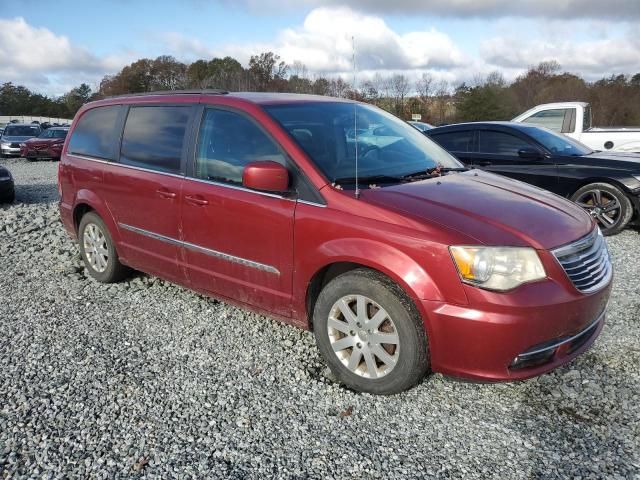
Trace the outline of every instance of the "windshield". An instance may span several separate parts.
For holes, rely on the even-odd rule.
[[[264,108],[282,125],[330,181],[355,177],[356,171],[355,167],[356,151],[358,156],[358,176],[363,178],[379,176],[400,177],[430,170],[439,167],[459,169],[464,166],[443,149],[405,122],[382,110],[372,106],[352,103],[325,103],[316,102],[284,105],[268,105]]]
[[[6,127],[3,133],[4,136],[37,136],[41,129],[37,126],[13,126],[11,125]]]
[[[61,139],[66,137],[67,131],[68,130],[59,130],[50,129],[43,131],[39,136],[39,138],[59,138]]]
[[[559,134],[545,128],[537,127],[532,127],[527,130],[527,133],[551,152],[555,154],[569,156],[581,156],[593,153],[593,150],[581,143],[562,134]]]

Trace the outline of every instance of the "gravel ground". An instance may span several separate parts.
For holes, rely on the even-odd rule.
[[[67,237],[57,217],[56,162],[5,161],[17,182],[17,203],[0,208],[0,454],[0,477],[65,477],[398,478],[640,478],[640,230],[632,229],[608,240],[617,272],[606,328],[593,348],[573,363],[534,380],[512,384],[471,384],[433,375],[411,391],[388,398],[355,393],[336,385],[319,357],[311,334],[196,294],[153,277],[139,275],[124,283],[106,286],[86,278],[76,247]]]

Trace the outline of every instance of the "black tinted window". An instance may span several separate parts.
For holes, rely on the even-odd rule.
[[[532,147],[532,145],[525,141],[513,135],[502,132],[494,131],[479,131],[479,149],[480,153],[490,153],[504,155],[512,155],[517,156],[519,150]]]
[[[451,152],[471,152],[473,149],[473,143],[474,131],[460,131],[458,132],[454,132],[430,135],[433,140],[434,140],[444,148]]]
[[[121,106],[106,106],[96,108],[88,111],[82,115],[73,131],[69,144],[68,152],[112,160],[116,158],[120,133],[119,116]]]
[[[196,162],[196,177],[204,179],[237,184],[241,184],[243,169],[248,163],[258,161],[275,161],[283,165],[287,164],[285,157],[273,141],[258,127],[251,121],[242,115],[223,110],[207,109],[200,129]]]
[[[172,173],[176,173],[180,171],[181,156],[190,115],[190,106],[143,106],[139,107],[131,107],[127,117],[123,135],[120,159],[121,163]]]

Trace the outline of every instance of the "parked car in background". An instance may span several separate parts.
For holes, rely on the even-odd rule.
[[[56,159],[60,158],[62,148],[69,129],[62,127],[50,127],[42,132],[38,137],[32,138],[24,142],[20,143],[20,155],[30,160],[47,158]]]
[[[592,127],[592,114],[590,104],[583,102],[563,102],[539,105],[527,111],[513,119],[514,122],[527,123],[548,128],[556,132],[564,134],[579,141],[594,150],[625,152],[640,152],[640,127],[626,127],[610,128]]]
[[[433,125],[424,122],[416,121],[410,121],[406,122],[408,123],[420,131],[424,133],[424,132],[433,128],[434,128]]]
[[[599,224],[605,235],[618,233],[633,219],[638,219],[640,212],[640,154],[617,152],[597,152],[568,137],[534,125],[510,122],[477,122],[451,125],[430,130],[427,134],[470,168],[479,168],[529,183],[570,199],[586,210]]]
[[[20,155],[20,143],[34,137],[37,137],[42,131],[39,125],[35,124],[26,124],[10,123],[5,126],[4,132],[0,138],[0,155],[3,157]]]
[[[0,204],[7,203],[12,203],[15,198],[15,190],[14,181],[12,176],[10,172],[6,167],[0,166]]]
[[[459,161],[407,123],[374,106],[326,97],[285,94],[206,92],[169,92],[108,99],[86,104],[78,112],[64,147],[59,167],[60,215],[67,232],[77,240],[87,273],[99,282],[116,282],[128,274],[129,266],[313,330],[320,351],[339,380],[353,389],[381,394],[395,393],[413,386],[430,370],[479,380],[516,380],[538,375],[572,360],[592,344],[602,328],[613,273],[605,241],[592,218],[573,203],[545,191],[480,170],[467,171]],[[353,133],[354,125],[367,131],[366,136]]]

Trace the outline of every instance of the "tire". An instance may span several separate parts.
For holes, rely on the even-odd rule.
[[[330,281],[321,291],[314,308],[313,319],[314,334],[320,352],[339,381],[348,387],[356,391],[387,395],[398,393],[410,388],[419,382],[429,369],[429,349],[423,322],[414,304],[401,288],[384,276],[370,269],[356,269],[343,274]],[[365,312],[369,325],[359,322],[356,314],[358,310]],[[351,315],[343,313],[345,308],[351,310]],[[377,326],[372,322],[381,321]]]
[[[117,282],[127,277],[130,273],[130,269],[120,263],[113,241],[108,229],[100,217],[95,212],[88,212],[82,218],[78,230],[78,237],[81,255],[87,271],[97,281],[103,283],[112,283]]]
[[[10,204],[14,202],[15,200],[15,189],[13,189],[8,192],[2,195],[0,195],[0,204]]]
[[[633,207],[629,198],[618,188],[610,184],[604,183],[593,183],[584,186],[577,191],[571,196],[571,200],[575,202],[589,213],[598,223],[604,235],[613,235],[618,233],[626,227],[633,215]]]

